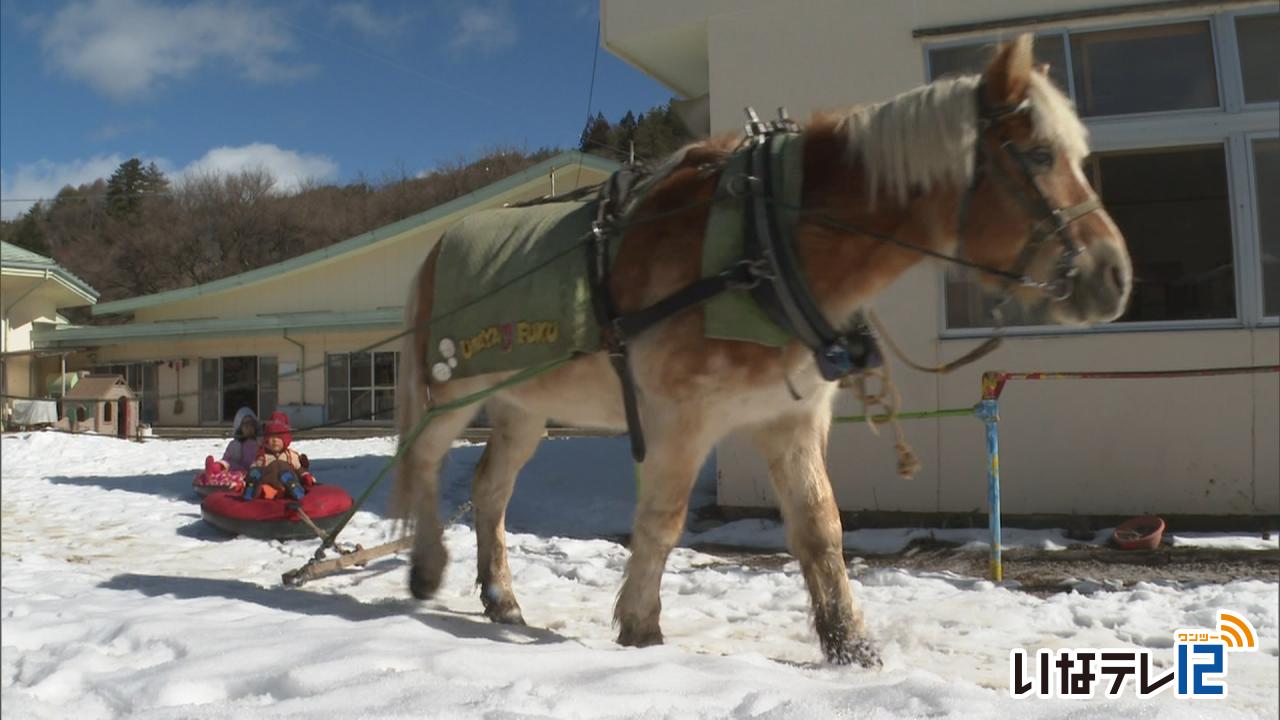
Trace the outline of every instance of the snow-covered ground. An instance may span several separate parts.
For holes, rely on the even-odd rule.
[[[600,538],[628,532],[635,485],[624,442],[613,439],[547,441],[524,474],[509,512],[510,567],[529,628],[500,627],[484,620],[474,586],[475,544],[468,525],[447,529],[452,564],[439,598],[422,604],[408,598],[403,556],[291,590],[280,585],[280,575],[309,559],[317,543],[227,539],[202,523],[190,483],[194,467],[224,444],[215,440],[127,442],[104,438],[40,433],[4,436],[0,448],[2,587],[0,710],[4,718],[512,718],[720,718],[1275,717],[1280,696],[1276,582],[1240,581],[1190,587],[1143,583],[1130,591],[1037,597],[955,574],[870,570],[850,582],[886,661],[881,672],[823,665],[808,619],[808,601],[797,565],[756,569],[682,547],[673,553],[663,584],[665,646],[640,650],[615,647],[610,611],[628,554],[624,547]],[[1173,630],[1212,625],[1219,607],[1243,612],[1259,633],[1259,652],[1230,654],[1228,700],[1211,702],[1177,699],[1170,690],[1150,700],[1136,699],[1130,686],[1117,701],[1011,699],[1007,691],[1010,648],[1148,648],[1166,665],[1173,660]],[[360,492],[393,450],[391,439],[299,441],[321,479]],[[685,538],[685,542],[781,547],[781,531],[774,522],[744,521]],[[342,536],[369,547],[395,535],[380,488]],[[480,449],[460,446],[450,455],[444,513],[465,499],[468,473]],[[895,550],[926,530],[851,531],[845,544],[866,552]],[[1057,533],[1008,533],[1010,543],[1049,548],[1069,542]],[[981,543],[979,532],[941,538]],[[697,492],[704,503],[711,486],[704,481]]]

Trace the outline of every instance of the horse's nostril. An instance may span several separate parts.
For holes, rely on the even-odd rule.
[[[1117,265],[1113,265],[1110,269],[1109,277],[1115,288],[1118,292],[1123,292],[1124,288],[1124,277],[1121,268]]]

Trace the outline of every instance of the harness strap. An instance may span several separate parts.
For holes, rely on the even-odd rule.
[[[609,245],[611,237],[617,234],[617,222],[627,198],[639,175],[635,168],[625,167],[612,174],[601,190],[596,220],[587,244],[587,264],[593,309],[605,340],[610,362],[621,383],[625,414],[633,459],[638,463],[643,462],[647,451],[639,415],[637,394],[626,346],[628,335],[618,331],[616,306],[609,288]]]
[[[752,150],[750,192],[747,196],[745,245],[748,257],[758,258],[767,269],[766,276],[770,282],[760,284],[751,292],[757,303],[772,320],[812,351],[820,373],[825,380],[832,381],[862,370],[880,365],[882,361],[873,332],[859,311],[849,332],[841,333],[829,323],[812,296],[795,249],[790,224],[784,227],[779,222],[779,210],[797,212],[777,197],[773,157],[777,143],[800,142],[798,136],[772,132],[757,140]]]
[[[661,321],[687,309],[706,302],[726,291],[748,289],[758,286],[764,278],[758,263],[748,260],[743,260],[718,274],[700,279],[686,286],[672,295],[640,310],[617,317],[613,322],[613,329],[623,338],[633,337]]]

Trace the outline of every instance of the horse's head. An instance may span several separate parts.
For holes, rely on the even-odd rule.
[[[1087,134],[1066,97],[1051,82],[1045,68],[1032,68],[1031,36],[1024,35],[1001,48],[977,84],[977,132],[973,178],[962,199],[959,253],[968,261],[1028,279],[1023,283],[993,276],[985,281],[1006,287],[1020,301],[1027,305],[1048,297],[1050,318],[1058,323],[1077,324],[1113,321],[1124,312],[1130,291],[1133,271],[1123,236],[1100,203],[1081,169],[1088,151]]]

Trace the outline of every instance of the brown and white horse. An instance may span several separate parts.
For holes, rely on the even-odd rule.
[[[1016,286],[994,275],[987,280],[1026,302],[1049,298],[1051,317],[1063,323],[1108,322],[1121,315],[1130,292],[1131,268],[1123,237],[1096,199],[1080,167],[1088,151],[1085,131],[1067,100],[1032,63],[1029,35],[1003,46],[983,75],[940,80],[880,104],[816,117],[804,127],[803,211],[794,243],[812,294],[829,322],[840,328],[876,294],[925,257],[915,247],[993,269],[1047,280],[1067,266],[1071,277]],[[734,430],[748,431],[768,463],[787,529],[788,545],[803,569],[821,649],[829,662],[879,664],[860,611],[854,604],[842,554],[842,526],[824,463],[835,383],[820,379],[812,352],[795,341],[782,352],[756,344],[707,339],[699,307],[664,320],[629,344],[648,452],[639,467],[638,500],[626,574],[613,611],[622,646],[661,644],[659,588],[666,558],[683,531],[689,496],[699,468],[715,443]],[[535,451],[549,418],[581,426],[626,428],[620,383],[604,352],[580,358],[522,384],[498,391],[484,403],[493,430],[473,480],[478,577],[485,614],[498,623],[523,623],[508,567],[503,518],[518,472]],[[622,313],[645,308],[699,279],[706,204],[627,229],[610,277],[610,291]],[[398,469],[394,503],[416,526],[409,585],[415,597],[426,599],[438,590],[447,561],[437,503],[437,476],[442,459],[476,411],[468,408],[436,416],[405,451]],[[490,374],[435,384],[425,366],[436,252],[429,254],[409,295],[398,427],[404,437],[431,405],[492,387],[510,374]],[[717,183],[713,168],[736,147],[738,138],[724,137],[688,146],[661,166],[656,184],[633,213],[657,216],[712,197]],[[1039,242],[1047,222],[1056,242]]]

